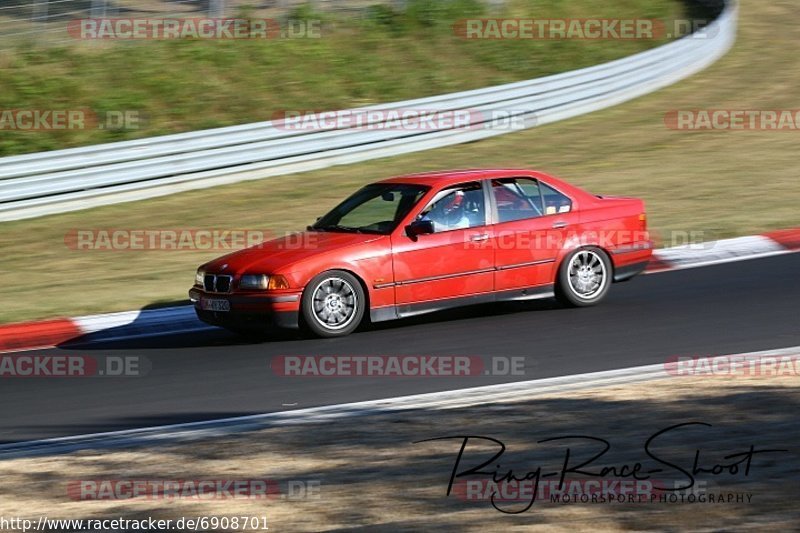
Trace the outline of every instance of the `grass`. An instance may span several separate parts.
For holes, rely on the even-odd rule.
[[[799,225],[800,185],[798,181],[800,132],[686,132],[667,129],[662,119],[668,110],[694,108],[775,109],[797,107],[795,87],[800,86],[800,58],[793,30],[800,22],[800,14],[790,1],[743,0],[741,7],[739,39],[735,48],[713,67],[675,86],[618,107],[565,122],[466,145],[296,175],[286,176],[26,221],[4,223],[1,228],[0,283],[5,288],[0,321],[9,322],[53,316],[132,309],[154,303],[185,299],[196,266],[217,254],[204,252],[83,252],[68,250],[62,239],[70,228],[268,228],[276,232],[301,229],[360,185],[387,176],[431,169],[475,167],[529,167],[543,169],[597,193],[635,195],[647,201],[651,227],[662,234],[675,230],[703,232],[707,240]]]
[[[108,112],[135,112],[141,118],[134,129],[88,127],[84,129],[49,131],[3,131],[0,141],[1,156],[267,120],[282,110],[337,109],[459,91],[550,74],[619,58],[659,44],[663,39],[602,41],[581,40],[497,41],[468,41],[455,36],[451,25],[457,19],[488,14],[483,0],[409,0],[406,11],[395,11],[383,5],[367,8],[359,15],[345,16],[302,9],[289,16],[298,20],[322,20],[319,38],[293,38],[269,40],[203,40],[115,42],[86,41],[44,47],[23,41],[9,51],[0,51],[0,109],[91,109],[103,124]],[[601,0],[508,0],[504,16],[657,18],[669,20],[682,17],[686,13],[681,0],[632,0],[605,2]],[[246,15],[255,18],[270,15],[251,9]]]
[[[642,471],[662,467],[652,478],[657,487],[686,480],[673,469],[656,463],[644,454],[644,442],[658,430],[690,421],[714,424],[712,428],[684,428],[650,447],[659,457],[690,471],[696,449],[701,451],[700,465],[731,464],[723,456],[747,451],[752,443],[757,449],[791,449],[800,436],[796,410],[800,396],[796,378],[679,378],[558,393],[536,394],[510,402],[450,409],[411,410],[360,418],[275,427],[237,436],[144,448],[81,451],[59,456],[0,461],[0,514],[5,517],[80,519],[125,518],[175,519],[184,516],[266,516],[271,531],[352,531],[360,527],[372,531],[494,531],[500,528],[511,531],[680,531],[685,530],[754,531],[795,529],[800,514],[797,507],[796,454],[756,454],[748,474],[696,474],[701,495],[740,494],[753,497],[743,503],[553,503],[541,497],[528,512],[502,516],[489,502],[444,495],[460,441],[413,442],[448,435],[481,435],[505,442],[501,474],[512,468],[519,478],[541,466],[543,472],[559,471],[564,461],[565,445],[537,440],[566,435],[587,435],[609,440],[611,451],[584,468],[595,473],[603,467],[642,464]],[[75,502],[66,495],[69,486],[81,480],[212,480],[270,479],[286,494],[290,480],[319,483],[315,498],[255,500],[137,499]],[[462,460],[460,471],[488,458],[494,449],[479,448],[473,440]],[[599,452],[597,442],[590,446],[571,440],[571,466]],[[505,510],[522,509],[524,504],[499,502]]]

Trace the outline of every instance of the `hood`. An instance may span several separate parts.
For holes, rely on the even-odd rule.
[[[351,246],[368,243],[387,237],[383,235],[350,233],[318,232],[306,231],[263,242],[252,247],[231,253],[211,261],[201,266],[203,270],[213,273],[240,274],[248,272],[267,274],[283,270],[293,264],[317,255]]]

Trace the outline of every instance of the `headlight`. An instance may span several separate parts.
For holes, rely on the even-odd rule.
[[[198,269],[196,273],[195,281],[195,285],[199,286],[203,286],[204,284],[204,278],[205,272],[199,269]]]
[[[260,275],[243,275],[239,282],[239,289],[246,290],[281,290],[290,288],[288,281],[283,275],[275,275],[271,276],[258,274]]]
[[[265,275],[243,275],[240,280],[239,285],[239,289],[250,290],[267,290],[269,287],[269,276]]]

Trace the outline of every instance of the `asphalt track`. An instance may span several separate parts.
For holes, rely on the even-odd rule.
[[[609,297],[601,306],[587,309],[565,309],[548,300],[466,308],[376,326],[343,339],[311,340],[284,333],[264,342],[245,341],[223,331],[34,351],[38,354],[133,355],[145,357],[153,367],[146,376],[134,378],[8,378],[0,380],[0,441],[4,443],[286,410],[533,379],[661,363],[674,356],[703,356],[766,350],[800,345],[800,253],[651,275],[613,286]],[[279,355],[451,355],[525,357],[525,375],[500,376],[400,378],[287,378],[274,374],[269,363]]]

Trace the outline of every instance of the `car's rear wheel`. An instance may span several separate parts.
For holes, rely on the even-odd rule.
[[[335,270],[322,273],[314,278],[308,285],[303,294],[301,309],[304,326],[314,334],[323,337],[336,337],[348,335],[354,331],[360,324],[364,315],[366,304],[366,300],[362,286],[354,276],[348,272]]]
[[[599,248],[593,247],[586,247],[574,251],[560,264],[556,290],[556,296],[563,304],[575,307],[585,307],[595,305],[604,299],[608,292],[612,279],[612,264],[607,254]]]

